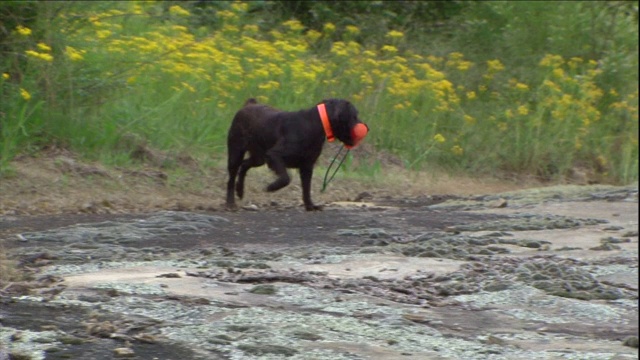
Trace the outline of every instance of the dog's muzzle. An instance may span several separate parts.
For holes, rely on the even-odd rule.
[[[346,148],[349,149],[355,148],[366,136],[368,133],[369,129],[367,125],[363,123],[357,123],[351,130],[351,136],[353,144],[353,145],[345,145]]]

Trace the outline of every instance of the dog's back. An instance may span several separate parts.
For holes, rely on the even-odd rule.
[[[255,99],[251,98],[246,101],[244,105],[234,116],[228,136],[229,140],[233,138],[239,138],[249,136],[257,132],[264,133],[266,129],[263,127],[269,127],[269,119],[280,112],[280,111],[267,105],[259,104]]]
[[[281,111],[264,104],[259,104],[255,99],[251,98],[246,101],[244,105],[235,115],[228,133],[227,143],[230,153],[247,151],[254,152],[270,148],[276,140],[276,124],[271,119]]]

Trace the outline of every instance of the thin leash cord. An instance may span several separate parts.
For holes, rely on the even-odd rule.
[[[338,157],[341,153],[344,148],[342,145],[339,150],[334,157],[331,162],[325,173],[322,187],[321,192],[325,191],[327,186],[332,179],[334,178],[340,167],[342,165],[350,151],[348,148],[347,151],[342,158],[338,164],[330,178],[327,181],[327,177],[333,165]]]

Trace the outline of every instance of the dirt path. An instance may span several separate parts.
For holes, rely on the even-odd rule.
[[[397,198],[373,195],[364,202],[333,202],[324,212],[307,213],[296,207],[263,206],[254,211],[224,212],[161,211],[136,215],[108,215],[6,216],[0,219],[0,237],[9,257],[34,270],[34,281],[5,284],[0,290],[0,360],[21,354],[33,359],[109,359],[117,356],[148,359],[638,359],[638,187],[567,186],[481,196]]]

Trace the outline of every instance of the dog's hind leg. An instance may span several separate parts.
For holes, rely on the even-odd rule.
[[[244,155],[246,151],[244,148],[238,147],[234,147],[229,144],[228,151],[228,171],[229,177],[227,185],[227,189],[226,204],[227,208],[231,209],[235,209],[236,205],[234,195],[234,188],[236,180],[236,176],[240,167],[243,162]]]
[[[270,150],[267,154],[267,163],[270,169],[276,173],[277,177],[275,181],[268,185],[266,190],[269,192],[273,192],[278,190],[286,186],[291,182],[290,177],[286,169],[285,163],[280,156]]]
[[[244,182],[247,172],[250,168],[259,166],[264,165],[265,161],[264,158],[252,156],[246,159],[241,163],[238,174],[238,179],[235,185],[236,195],[241,199],[243,198],[244,190]]]

